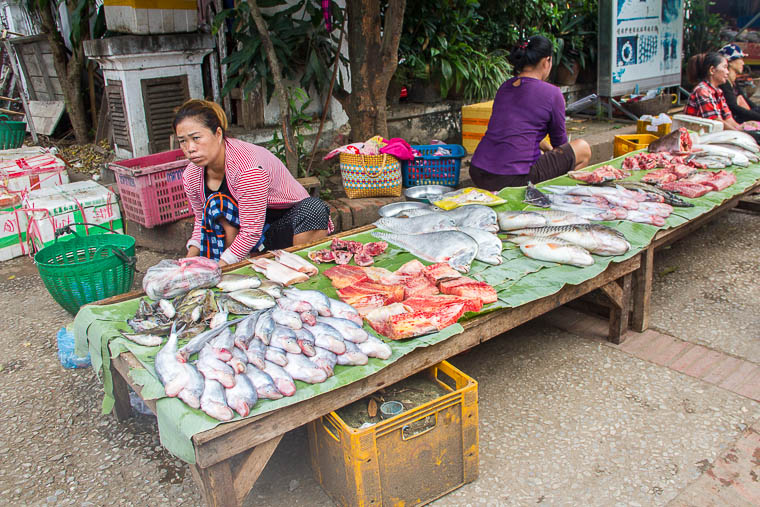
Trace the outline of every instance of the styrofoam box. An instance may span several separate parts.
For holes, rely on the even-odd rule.
[[[681,127],[701,134],[723,131],[723,123],[719,121],[682,114],[675,114],[673,117],[673,125],[672,130],[676,130]]]
[[[65,164],[61,159],[41,148],[31,148],[27,147],[11,150],[0,150],[0,174],[3,179],[7,179],[7,187],[13,191],[29,191],[58,186],[69,183],[69,179]]]
[[[27,228],[28,222],[26,214],[20,210],[20,205],[13,208],[8,208],[0,210],[0,262],[24,255],[28,252],[26,241],[27,241]]]

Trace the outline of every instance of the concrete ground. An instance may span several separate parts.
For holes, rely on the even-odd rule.
[[[438,505],[666,505],[757,505],[760,501],[760,426],[760,321],[759,266],[754,247],[760,243],[760,216],[732,211],[655,256],[652,332],[631,336],[621,347],[608,344],[600,336],[604,323],[563,308],[452,359],[453,364],[479,381],[480,473],[479,479],[434,502]],[[55,332],[73,319],[50,298],[30,260],[22,258],[0,264],[0,295],[5,307],[4,325],[0,330],[0,504],[7,505],[139,505],[200,504],[199,494],[185,465],[160,448],[155,418],[141,414],[124,424],[100,413],[102,389],[92,370],[64,370],[56,357]],[[311,474],[305,430],[287,433],[244,505],[333,505]],[[142,249],[138,268],[143,271],[161,256]],[[701,359],[689,360],[697,352],[704,353]]]

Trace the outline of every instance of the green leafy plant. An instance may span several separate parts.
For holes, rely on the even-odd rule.
[[[684,5],[684,50],[685,54],[684,65],[690,56],[709,51],[715,51],[720,47],[721,43],[719,34],[723,24],[720,14],[711,14],[708,8],[716,3],[711,0],[685,0]]]
[[[312,116],[305,112],[311,103],[311,100],[302,88],[294,87],[288,88],[288,106],[290,114],[290,125],[294,133],[295,149],[298,159],[298,177],[304,177],[309,176],[306,172],[309,152],[305,147],[306,134],[310,133],[313,129],[312,122]],[[281,160],[285,163],[285,141],[280,135],[280,131],[276,129],[274,131],[272,140],[266,143],[266,147]]]

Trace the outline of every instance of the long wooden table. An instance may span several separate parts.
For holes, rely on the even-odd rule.
[[[606,270],[597,276],[578,285],[567,285],[555,294],[515,308],[498,310],[472,319],[463,324],[464,332],[432,346],[417,349],[372,375],[348,385],[272,412],[238,421],[223,424],[193,436],[196,463],[189,466],[208,506],[241,505],[285,433],[471,348],[595,290],[599,290],[610,300],[609,339],[617,344],[628,327],[633,275],[641,267],[640,254],[620,263],[611,263]],[[132,381],[129,375],[130,368],[143,368],[131,353],[124,353],[111,360],[116,417],[121,420],[131,416],[128,389],[129,385],[139,394],[142,388]],[[141,292],[134,292],[101,302],[112,303],[140,296]],[[155,400],[145,400],[149,407],[155,411]],[[362,229],[357,229],[340,235],[354,234]]]
[[[641,267],[636,271],[634,279],[633,302],[633,310],[631,319],[631,328],[636,331],[643,332],[649,328],[650,312],[650,304],[654,271],[654,254],[657,249],[670,244],[690,234],[707,223],[736,207],[760,212],[760,207],[756,201],[751,201],[746,198],[760,190],[760,181],[743,192],[731,198],[704,214],[677,227],[662,230],[657,233],[647,248],[641,252]]]

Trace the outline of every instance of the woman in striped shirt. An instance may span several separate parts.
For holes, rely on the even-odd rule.
[[[202,255],[219,261],[220,266],[234,263],[246,258],[253,249],[276,249],[323,239],[333,228],[327,205],[321,200],[310,197],[302,185],[297,182],[279,159],[265,148],[226,136],[227,117],[219,105],[209,101],[193,99],[182,105],[174,118],[173,127],[179,145],[190,162],[183,173],[183,184],[195,216],[195,220],[192,236],[187,243],[188,257]]]

